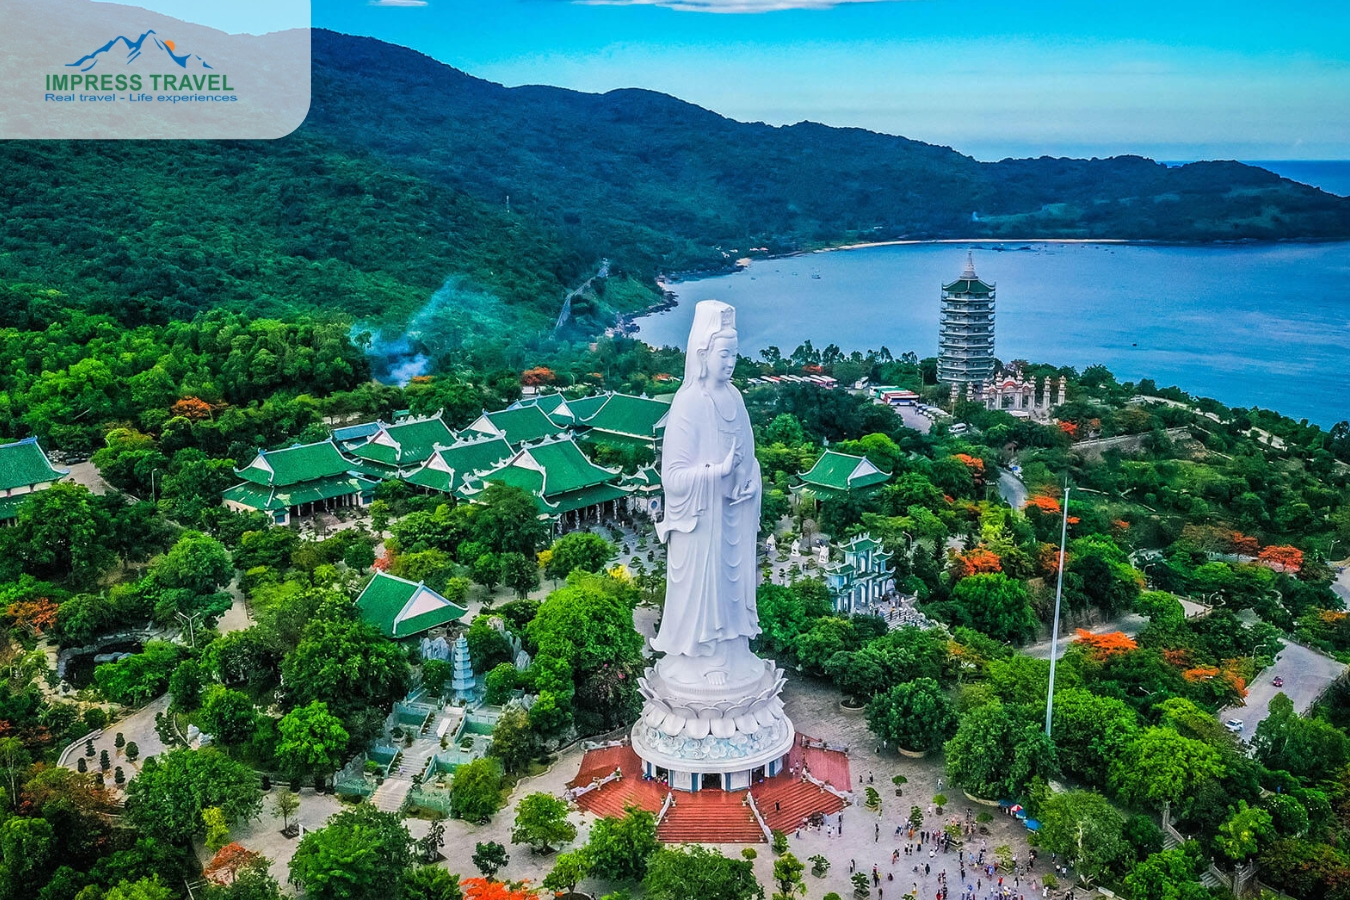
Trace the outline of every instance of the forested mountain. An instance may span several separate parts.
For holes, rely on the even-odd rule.
[[[360,318],[404,322],[451,278],[437,311],[454,345],[506,331],[519,338],[548,330],[565,295],[608,256],[617,276],[574,303],[576,334],[594,333],[615,311],[651,302],[657,272],[721,266],[753,246],[779,251],[822,243],[907,237],[1095,237],[1184,240],[1350,237],[1350,202],[1239,163],[1200,163],[1172,169],[1135,156],[1100,160],[1035,159],[982,163],[945,148],[898,137],[808,123],[782,127],[737,122],[663,94],[623,89],[598,95],[540,86],[508,88],[473,77],[415,52],[368,38],[314,32],[314,98],[308,122],[295,134],[276,142],[0,143],[0,189],[6,225],[0,238],[0,280],[34,282],[132,324],[183,318],[216,305],[272,314],[290,308],[334,310]],[[24,324],[27,311],[5,310],[8,323]]]

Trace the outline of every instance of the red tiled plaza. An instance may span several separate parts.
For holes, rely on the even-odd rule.
[[[711,789],[694,792],[670,791],[664,784],[642,778],[642,761],[628,744],[587,751],[577,777],[568,786],[576,789],[620,771],[621,777],[577,797],[578,807],[599,816],[620,816],[630,804],[658,815],[670,792],[675,800],[658,825],[657,836],[667,843],[762,843],[765,837],[746,801],[749,793],[769,828],[791,833],[814,814],[832,814],[843,810],[846,801],[803,777],[803,767],[814,777],[845,793],[850,790],[851,782],[847,753],[818,746],[819,742],[798,734],[783,772],[755,783],[748,792]]]

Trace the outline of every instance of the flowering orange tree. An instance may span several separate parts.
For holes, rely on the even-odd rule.
[[[539,366],[526,370],[522,374],[521,381],[523,385],[530,386],[550,385],[555,383],[557,379],[555,372],[547,367],[542,366]]]
[[[482,878],[470,878],[461,882],[460,886],[463,892],[463,900],[535,900],[537,894],[528,887],[528,881],[508,883]]]
[[[1039,494],[1028,499],[1025,505],[1026,509],[1034,509],[1042,513],[1048,514],[1059,515],[1062,511],[1059,499],[1053,495],[1043,494]]]
[[[388,572],[394,561],[395,555],[392,549],[386,548],[382,555],[373,562],[372,567],[375,571]]]
[[[953,555],[951,569],[953,577],[957,580],[976,574],[1002,572],[1002,566],[1000,556],[985,548],[978,547],[968,551]]]
[[[1261,562],[1280,571],[1295,574],[1301,570],[1303,563],[1303,552],[1295,547],[1287,545],[1279,546],[1269,546],[1261,550],[1258,557]]]
[[[13,601],[6,609],[6,614],[16,626],[29,632],[34,635],[41,635],[56,622],[58,605],[44,597],[31,600]]]
[[[204,869],[203,874],[206,878],[220,884],[231,884],[241,871],[257,867],[266,868],[268,863],[260,853],[246,849],[236,842],[232,842],[222,847]]]
[[[1048,542],[1039,544],[1036,559],[1037,573],[1046,576],[1057,576],[1059,564],[1059,546]],[[1065,562],[1071,564],[1073,558],[1072,553],[1065,552]]]
[[[212,414],[212,408],[210,404],[194,396],[189,396],[176,401],[172,406],[170,411],[173,416],[183,417],[193,421],[210,418]]]
[[[1124,653],[1137,649],[1138,645],[1136,641],[1119,631],[1100,634],[1095,634],[1079,627],[1076,631],[1075,643],[1080,644],[1087,648],[1093,657],[1100,660],[1119,653]]]

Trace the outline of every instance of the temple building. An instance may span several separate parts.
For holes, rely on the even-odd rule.
[[[387,637],[398,640],[414,637],[434,628],[457,621],[466,615],[468,610],[450,601],[426,585],[377,571],[354,603],[360,618],[378,629]]]
[[[521,448],[504,464],[469,482],[458,490],[459,496],[472,501],[493,482],[520,488],[534,496],[540,510],[540,517],[565,528],[618,516],[621,503],[627,500],[629,493],[621,487],[622,470],[603,467],[591,462],[571,437],[566,436]]]
[[[417,467],[429,460],[436,450],[452,445],[455,441],[455,433],[445,424],[439,412],[434,416],[404,420],[392,425],[376,421],[374,431],[366,436],[344,442],[342,450],[361,461],[361,472],[384,479],[397,478],[402,473]]]
[[[579,438],[587,442],[617,445],[640,446],[656,453],[670,407],[669,402],[611,392],[597,408],[576,421],[575,425]]]
[[[244,481],[222,493],[225,506],[238,511],[254,510],[267,513],[277,525],[288,525],[292,518],[344,507],[369,506],[378,482],[358,473],[356,463],[342,455],[332,439],[273,451],[260,451],[249,465],[235,471]]]
[[[966,267],[957,280],[942,287],[939,332],[938,378],[940,382],[957,384],[985,382],[993,376],[995,368],[995,286],[979,279],[973,265],[973,257],[969,252]]]
[[[515,406],[496,412],[485,412],[464,430],[479,435],[504,438],[513,448],[519,449],[522,445],[565,434],[568,430],[570,421],[557,422],[537,404]]]
[[[816,499],[834,500],[869,491],[885,483],[891,478],[891,474],[880,469],[864,457],[826,450],[809,471],[799,475],[800,483],[790,488],[794,496],[799,498],[803,496]]]
[[[464,432],[470,437],[462,437],[448,447],[437,449],[421,466],[403,475],[402,480],[425,490],[451,494],[457,493],[468,482],[498,468],[516,453],[504,437],[477,436]]]
[[[0,445],[0,525],[12,524],[17,516],[18,508],[26,498],[34,492],[48,488],[70,472],[54,468],[34,436],[16,442]]]
[[[864,533],[841,545],[843,560],[829,563],[823,567],[826,586],[829,592],[836,612],[845,614],[868,613],[894,590],[894,579],[889,565],[892,555],[883,549],[881,542]]]
[[[1037,421],[1048,422],[1052,408],[1064,404],[1068,380],[1061,375],[1056,392],[1051,376],[1045,376],[1038,398],[1037,383],[1035,377],[1025,378],[1017,368],[1013,367],[993,378],[977,390],[970,384],[965,385],[967,399],[973,402],[982,402],[987,409],[1004,411],[1017,418],[1029,418]],[[960,385],[952,383],[952,403],[960,399]]]

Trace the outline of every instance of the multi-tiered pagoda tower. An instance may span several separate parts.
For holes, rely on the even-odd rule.
[[[969,252],[965,269],[957,280],[942,287],[940,319],[938,377],[941,382],[952,384],[980,384],[992,378],[995,370],[994,342],[995,286],[979,279],[974,269],[972,256]]]

